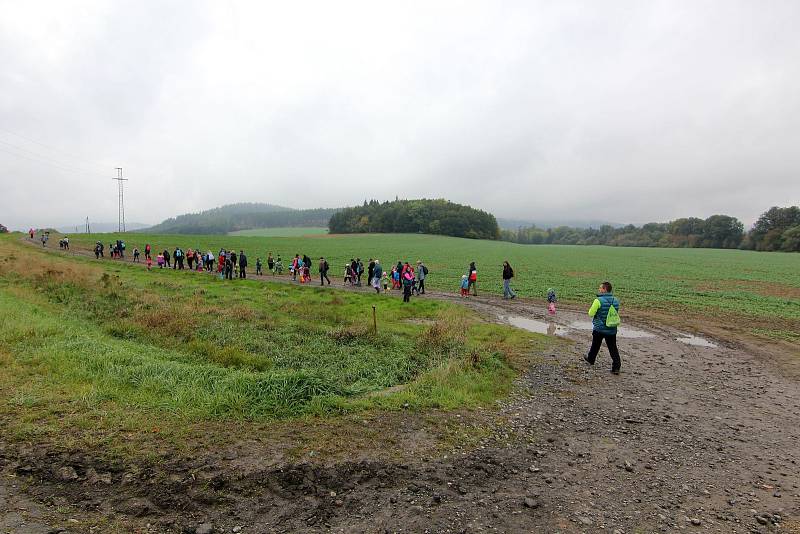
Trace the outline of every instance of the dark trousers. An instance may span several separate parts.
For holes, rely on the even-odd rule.
[[[410,298],[412,293],[412,285],[410,284],[405,284],[404,282],[403,289],[403,301],[406,302],[410,302]]]
[[[418,283],[418,294],[425,294],[425,290],[424,279],[420,279]]]
[[[242,279],[246,278],[246,267],[240,265],[239,270],[239,278],[243,278]]]
[[[468,285],[467,292],[468,290],[468,293],[471,288],[473,292],[473,296],[478,296],[477,293],[477,282],[472,280],[468,280]]]
[[[226,279],[231,280],[232,280],[233,268],[230,266],[226,266],[224,270],[225,276]]]
[[[321,285],[324,285],[324,282],[327,281],[329,286],[331,283],[326,271],[324,272],[320,272],[320,275]]]
[[[612,360],[612,370],[619,370],[621,367],[621,361],[616,342],[616,334],[612,335],[600,333],[602,332],[592,331],[592,343],[587,357],[589,362],[593,364],[595,361],[601,347],[603,341],[604,339]]]

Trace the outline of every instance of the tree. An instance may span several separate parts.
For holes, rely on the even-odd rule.
[[[5,225],[0,224],[0,234],[4,233],[8,233],[9,232],[7,228],[7,227],[3,226]]]
[[[781,250],[788,252],[800,252],[800,225],[796,226],[793,226],[783,232]]]
[[[768,251],[783,250],[782,242],[784,233],[789,229],[795,226],[800,226],[800,207],[796,206],[783,208],[777,207],[772,207],[761,215],[754,225],[749,235],[748,244],[752,249]]]
[[[744,234],[744,226],[738,219],[725,215],[713,215],[704,221],[703,237],[702,246],[710,248],[738,248],[742,241]]]

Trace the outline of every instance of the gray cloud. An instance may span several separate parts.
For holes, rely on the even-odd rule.
[[[298,207],[350,205],[369,197],[446,197],[492,211],[499,216],[536,219],[583,218],[636,222],[727,212],[749,223],[770,205],[800,203],[800,40],[795,36],[800,4],[793,1],[762,3],[717,0],[693,2],[552,2],[322,3],[318,5],[232,2],[0,2],[0,222],[13,227],[76,224],[86,216],[101,222],[117,218],[113,167],[122,165],[131,179],[126,192],[128,221],[156,222],[171,215],[238,201],[263,201]]]

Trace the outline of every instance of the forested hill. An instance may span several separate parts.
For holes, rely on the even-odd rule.
[[[375,200],[365,202],[363,206],[342,209],[330,218],[329,231],[334,234],[355,233],[417,233],[434,234],[477,239],[498,239],[500,235],[498,224],[494,216],[486,212],[467,206],[456,204],[443,199],[420,199],[416,200],[398,200],[380,203]]]
[[[261,203],[236,203],[196,213],[186,214],[168,219],[157,225],[143,230],[149,233],[174,234],[225,234],[229,232],[259,228],[282,227],[304,227],[327,226],[329,218],[339,209],[335,208],[325,208],[301,210]]]

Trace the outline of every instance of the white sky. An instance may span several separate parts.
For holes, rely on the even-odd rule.
[[[800,1],[780,1],[476,2],[363,2],[37,1],[0,0],[0,222],[14,228],[79,224],[87,215],[94,221],[116,221],[117,203],[114,166],[126,169],[126,220],[153,223],[174,215],[234,202],[257,201],[296,207],[333,207],[361,203],[365,198],[444,197],[491,211],[497,216],[533,219],[592,219],[637,223],[726,212],[750,223],[769,206],[800,204]]]

